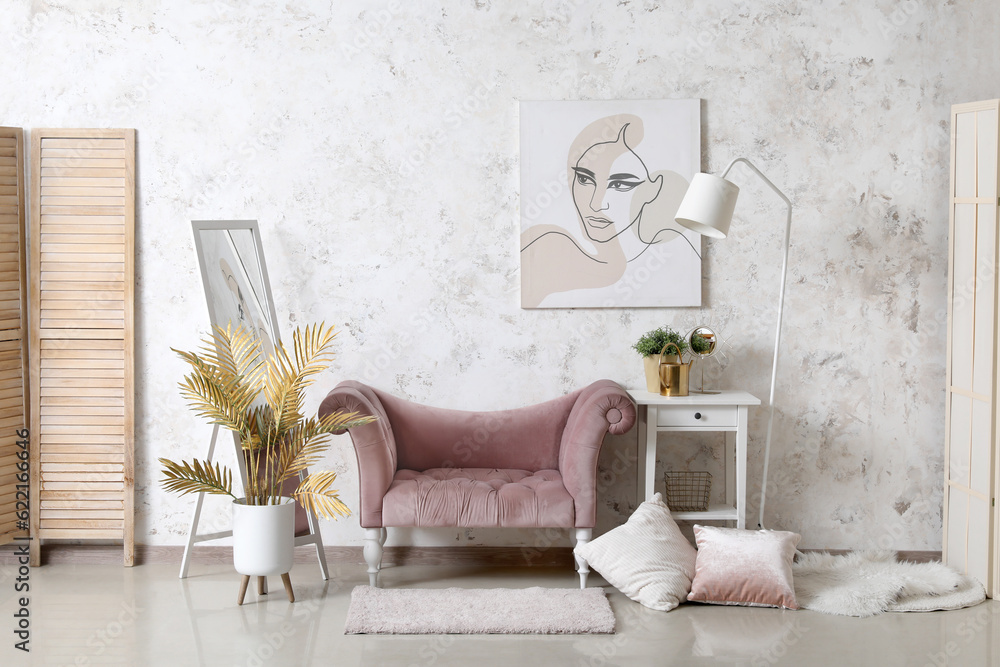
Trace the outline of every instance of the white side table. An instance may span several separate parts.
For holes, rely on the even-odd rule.
[[[641,502],[650,498],[654,493],[657,434],[661,432],[725,432],[726,503],[721,505],[710,505],[707,511],[673,512],[674,519],[682,520],[718,520],[735,521],[739,529],[745,528],[746,503],[747,424],[748,406],[760,406],[761,400],[746,392],[727,390],[717,394],[691,394],[685,397],[666,397],[643,390],[629,388],[628,392],[639,407],[638,422],[638,444],[637,487]]]

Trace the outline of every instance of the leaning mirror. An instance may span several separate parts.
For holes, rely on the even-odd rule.
[[[212,325],[222,328],[242,326],[260,340],[262,352],[267,356],[274,352],[274,344],[280,341],[258,227],[256,221],[193,221],[194,236]]]
[[[701,389],[690,390],[695,393],[708,394],[719,394],[719,391],[705,389],[704,375],[705,361],[716,353],[719,343],[719,338],[716,332],[708,326],[699,325],[688,334],[687,341],[694,361],[698,359],[701,373]]]
[[[252,220],[235,221],[192,221],[193,233],[211,323],[215,328],[242,327],[261,341],[261,354],[270,357],[281,340],[265,262],[262,242],[257,222]],[[323,578],[328,580],[329,574],[319,526],[315,516],[306,512],[299,504],[296,508],[295,546],[314,545]],[[204,493],[199,493],[181,565],[181,578],[186,577],[192,547],[197,543],[230,536],[232,531],[199,534],[198,530]],[[208,450],[207,460],[212,462],[219,430],[216,424]],[[286,480],[286,490],[293,490],[308,471],[302,470],[297,479]],[[244,481],[247,473],[242,456],[238,456],[241,476]],[[233,434],[235,448],[241,447],[238,436]],[[262,404],[263,396],[258,399]]]

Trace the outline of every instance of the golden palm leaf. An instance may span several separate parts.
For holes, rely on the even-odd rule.
[[[216,378],[209,375],[195,373],[185,377],[179,385],[182,396],[187,399],[191,408],[200,416],[212,423],[221,425],[233,431],[240,432],[244,430],[244,415],[246,404],[246,397],[230,391]]]
[[[309,441],[303,437],[303,430],[311,419],[303,423],[297,424],[283,434],[280,446],[274,449],[275,457],[273,470],[279,483],[302,470],[306,466],[292,466],[305,448],[309,448],[311,454],[315,453],[309,446]],[[309,461],[314,462],[319,462],[319,457],[313,456]],[[321,450],[326,448],[321,445]]]
[[[263,394],[274,415],[275,421],[281,423],[285,414],[293,411],[295,406],[300,400],[296,393],[296,379],[294,371],[288,363],[287,352],[283,346],[277,346],[274,356],[269,359],[268,365],[262,376]]]
[[[246,412],[247,432],[245,436],[241,436],[241,447],[245,450],[256,450],[266,446],[270,441],[270,436],[269,429],[271,422],[269,415],[269,407],[265,405],[248,408]]]
[[[298,421],[301,417],[304,389],[312,383],[317,375],[328,367],[333,357],[331,348],[335,337],[334,327],[326,327],[323,323],[296,330],[293,334],[294,362],[284,346],[279,346],[268,369],[265,385],[265,392],[268,402],[272,407],[279,430],[285,431],[289,424]]]
[[[215,365],[226,370],[234,376],[246,376],[249,369],[263,362],[260,341],[245,327],[238,325],[234,328],[230,322],[225,329],[215,326],[212,333],[203,346],[202,356]]]
[[[234,496],[232,492],[232,477],[230,471],[216,463],[213,469],[211,462],[205,463],[194,459],[190,463],[183,461],[179,464],[165,458],[160,458],[159,462],[163,467],[164,478],[160,481],[166,490],[183,495],[190,493],[202,492],[212,494]]]
[[[212,367],[218,373],[228,379],[235,379],[239,374],[231,355],[228,350],[221,349],[226,346],[222,339],[225,337],[225,332],[214,326],[212,333],[202,341],[202,346],[194,353],[175,351],[194,365],[193,360],[199,360],[202,364]]]
[[[288,434],[288,446],[283,448],[278,470],[279,473],[284,479],[320,462],[323,454],[328,447],[328,435],[316,432],[315,426],[316,419],[310,419],[295,426]]]
[[[329,435],[373,421],[375,417],[360,417],[355,413],[336,413],[320,419],[304,416],[304,392],[333,361],[334,327],[322,323],[295,330],[291,352],[279,343],[271,355],[263,359],[259,340],[242,327],[216,328],[197,353],[176,351],[192,368],[179,385],[193,410],[201,416],[238,434],[247,471],[246,494],[263,504],[274,501],[280,491],[281,482],[319,462],[329,443]],[[170,490],[186,493],[201,491],[230,494],[231,476],[229,471],[198,462],[174,464],[163,458],[165,485]],[[308,485],[300,485],[304,506],[327,518],[350,513],[333,491],[329,491],[330,473],[324,473]]]
[[[281,481],[320,462],[324,453],[328,447],[329,438],[331,434],[373,422],[377,418],[372,416],[359,417],[357,412],[345,413],[340,411],[326,415],[321,419],[310,418],[299,423],[287,432],[276,471]]]
[[[338,516],[350,517],[350,510],[339,498],[338,492],[330,488],[338,476],[333,472],[318,472],[310,475],[300,483],[293,496],[306,510],[327,519],[334,519]]]
[[[295,361],[299,376],[303,379],[323,372],[332,360],[332,346],[336,335],[334,327],[325,327],[324,322],[311,327],[307,326],[301,335],[293,336]]]
[[[265,391],[268,403],[271,408],[276,430],[280,432],[284,432],[303,418],[302,411],[304,399],[294,376],[279,376],[276,370],[269,367],[267,377],[267,387]]]
[[[348,412],[340,410],[327,414],[318,420],[316,428],[318,433],[331,433],[336,434],[355,427],[371,423],[378,419],[374,416],[359,416],[359,412]]]
[[[258,393],[257,389],[243,380],[243,376],[238,374],[241,369],[227,352],[229,337],[223,333],[218,335],[216,347],[217,353],[207,349],[203,355],[173,350],[192,367],[192,373],[188,374],[180,384],[182,393],[189,401],[194,409],[214,423],[219,423],[231,428],[239,421],[239,417],[253,401]]]

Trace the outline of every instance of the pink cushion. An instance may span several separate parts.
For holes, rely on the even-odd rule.
[[[567,491],[558,470],[540,470],[536,472],[513,469],[461,468],[433,468],[425,471],[401,470],[397,472],[383,502],[383,526],[392,527],[574,527],[574,501]]]
[[[695,574],[688,600],[718,604],[779,607],[791,609],[799,609],[796,601],[791,567],[800,535],[791,532],[762,530],[754,531],[695,525],[694,530],[698,550],[695,567]]]

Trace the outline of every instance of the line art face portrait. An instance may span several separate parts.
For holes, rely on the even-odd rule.
[[[521,302],[522,308],[699,306],[701,302],[700,236],[677,225],[673,218],[692,176],[700,170],[700,109],[698,100],[625,102],[522,102],[520,106],[521,136]]]

